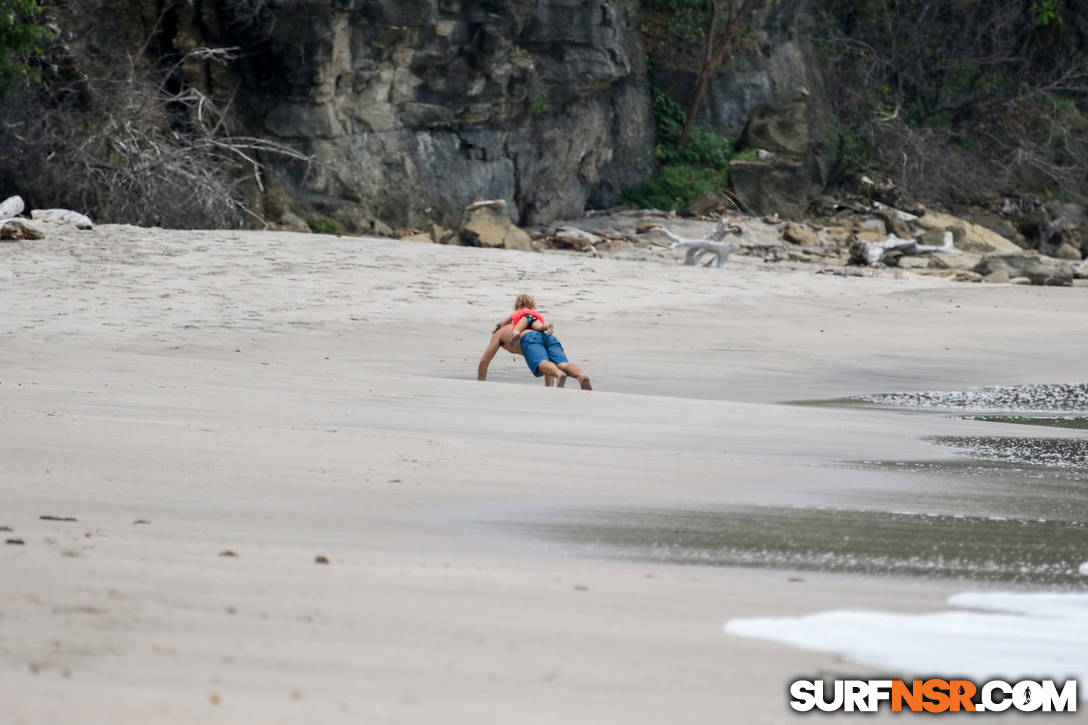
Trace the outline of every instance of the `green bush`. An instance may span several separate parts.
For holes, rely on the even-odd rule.
[[[720,193],[728,184],[728,168],[718,169],[682,164],[662,165],[654,176],[627,190],[624,197],[626,203],[637,208],[668,209],[680,209],[705,192]]]
[[[311,229],[313,233],[322,234],[341,234],[343,230],[342,224],[333,218],[323,216],[314,216],[307,219],[307,223]]]
[[[686,145],[679,147],[677,142],[687,116],[680,105],[655,86],[652,90],[652,105],[657,133],[656,156],[659,166],[654,176],[627,190],[624,196],[625,203],[636,207],[669,210],[680,210],[692,200],[705,192],[720,193],[728,184],[728,164],[736,155],[734,140],[716,133],[706,124],[698,124],[693,127]],[[658,0],[663,4],[669,0]]]
[[[658,159],[663,164],[678,164],[704,166],[720,169],[726,166],[735,155],[733,139],[720,135],[704,123],[693,126],[686,146],[678,147],[672,144],[658,146]]]
[[[37,22],[42,7],[34,0],[0,0],[0,92],[19,80],[30,78],[35,80],[36,76],[27,63],[29,57],[40,53],[52,36],[51,32],[44,26]]]
[[[651,83],[652,110],[657,131],[657,139],[659,146],[659,156],[663,147],[674,146],[682,130],[686,117],[686,113],[680,105],[652,82],[652,71],[650,75]]]

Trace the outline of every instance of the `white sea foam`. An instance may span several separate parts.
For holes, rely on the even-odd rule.
[[[1078,678],[1080,698],[1088,700],[1088,593],[964,593],[949,598],[950,606],[987,611],[951,611],[928,614],[902,614],[881,612],[840,610],[789,618],[750,618],[729,620],[724,627],[726,633],[775,641],[807,649],[837,652],[857,662],[908,675],[965,676],[980,682],[995,677],[1008,680],[1048,678],[1060,680]]]

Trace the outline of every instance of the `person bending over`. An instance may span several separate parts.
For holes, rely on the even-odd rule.
[[[544,377],[546,386],[551,387],[558,379],[558,386],[563,388],[568,376],[576,379],[583,390],[592,390],[589,378],[579,366],[568,361],[561,344],[555,336],[535,330],[528,330],[519,336],[515,335],[515,328],[508,318],[497,325],[482,356],[478,365],[478,380],[485,381],[490,363],[500,348],[523,356],[532,374],[537,377]]]

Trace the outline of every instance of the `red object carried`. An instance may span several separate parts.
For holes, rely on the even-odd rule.
[[[514,312],[511,318],[512,324],[516,326],[523,317],[529,316],[542,323],[547,324],[543,318],[534,309],[528,308],[521,308]],[[531,327],[532,322],[530,322]]]

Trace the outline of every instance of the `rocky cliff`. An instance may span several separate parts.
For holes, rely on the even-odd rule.
[[[377,219],[394,226],[454,221],[475,197],[508,199],[513,220],[525,224],[581,214],[585,207],[616,203],[623,189],[653,171],[653,132],[637,3],[599,0],[479,0],[464,2],[453,0],[304,0],[274,11],[274,22],[241,37],[246,54],[241,66],[245,120],[253,132],[287,142],[313,155],[315,165],[284,165],[276,168],[293,206],[332,216],[350,231],[367,231]]]
[[[651,113],[649,56],[654,62],[653,80],[684,105],[698,67],[699,42],[679,50],[677,39],[633,0],[135,0],[127,4],[59,5],[51,9],[63,42],[48,62],[45,100],[30,98],[24,118],[58,118],[51,135],[20,127],[17,139],[42,138],[0,192],[25,194],[39,205],[75,204],[106,220],[177,226],[246,224],[239,200],[273,224],[326,231],[391,232],[393,227],[458,226],[465,205],[480,197],[507,200],[507,216],[521,225],[541,224],[619,202],[624,191],[654,172],[655,119]],[[703,114],[717,131],[736,137],[747,128],[752,146],[786,152],[808,149],[811,102],[795,103],[799,92],[818,87],[795,22],[803,0],[767,2],[749,48],[715,76]],[[259,156],[267,171],[258,185],[250,167],[231,168],[241,155],[221,150],[218,133],[243,137],[241,153],[253,155],[250,137],[281,144],[310,156],[310,164],[269,152]],[[123,145],[123,181],[78,182]],[[176,162],[158,175],[167,181],[148,191],[146,161],[165,149]],[[82,158],[43,181],[34,169],[58,154],[69,159],[76,150]],[[803,206],[805,194],[789,190],[777,200]],[[144,144],[133,148],[123,129],[139,128]],[[140,96],[143,115],[116,113]],[[132,186],[137,200],[127,203],[128,192],[86,193]],[[197,159],[193,138],[203,142],[204,156]],[[774,197],[761,176],[759,195]],[[190,178],[213,182],[190,190]],[[205,98],[226,114],[210,113]]]
[[[994,214],[1008,196],[1083,202],[1088,146],[1086,20],[1072,12],[1022,34],[1026,9],[1018,2],[951,4],[934,27],[949,42],[905,42],[921,35],[910,14],[872,3],[817,4],[802,0],[760,0],[751,4],[711,82],[698,118],[705,149],[672,145],[706,58],[704,5],[693,0],[573,0],[132,0],[128,3],[43,1],[43,11],[59,42],[35,62],[43,80],[4,95],[8,121],[0,127],[0,195],[22,193],[35,207],[74,206],[105,220],[168,226],[236,226],[253,222],[250,212],[290,228],[357,232],[459,224],[464,207],[478,197],[504,199],[507,217],[522,225],[541,224],[619,202],[624,191],[660,169],[648,185],[665,189],[650,203],[678,208],[716,196],[702,187],[729,183],[731,200],[753,213],[801,218],[823,204],[826,188],[882,195],[881,201],[909,210],[915,200],[956,208],[981,201]],[[1053,238],[1056,210],[1018,226],[1030,245],[1042,248]],[[661,134],[657,148],[650,99],[654,85],[677,103],[657,103]],[[898,82],[913,68],[930,68],[909,89]],[[982,40],[964,49],[956,42],[968,27]],[[293,148],[312,159],[308,164],[284,155]],[[1037,95],[1044,100],[1055,113],[1037,112]],[[251,163],[259,158],[267,173],[257,176]],[[1025,75],[1031,82],[1008,84],[1003,79]]]
[[[740,147],[768,151],[773,157],[751,161],[734,162],[731,169],[732,189],[751,211],[763,214],[779,213],[792,218],[802,217],[812,198],[823,189],[824,161],[816,155],[815,142],[830,117],[822,65],[812,46],[812,4],[804,0],[768,0],[757,4],[748,34],[738,46],[736,54],[714,73],[697,120],[728,137],[738,139]],[[653,67],[653,81],[670,96],[684,104],[692,97],[703,53],[698,41],[678,45],[669,29],[669,12],[648,12],[643,27]]]

